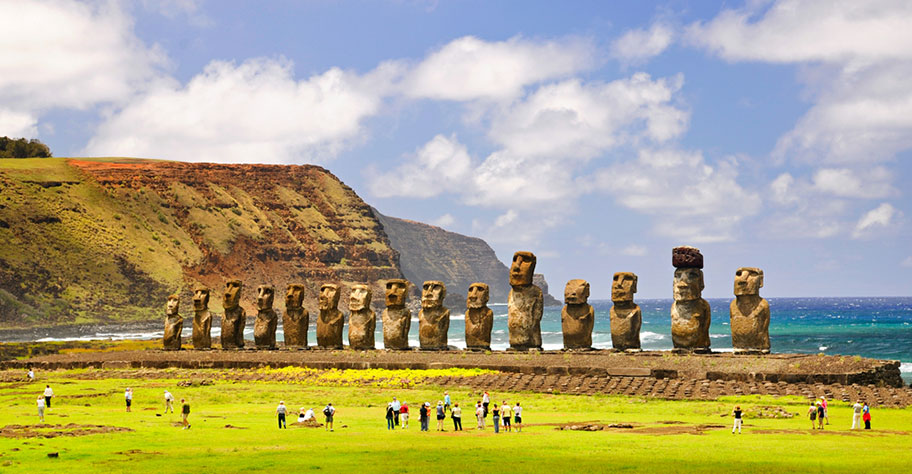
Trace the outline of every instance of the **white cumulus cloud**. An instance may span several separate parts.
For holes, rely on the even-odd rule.
[[[642,29],[629,30],[611,44],[610,50],[611,56],[624,63],[637,63],[647,60],[660,54],[670,45],[674,37],[674,30],[669,26],[662,23],[655,23],[648,30]]]
[[[858,221],[853,232],[852,237],[857,239],[868,236],[877,231],[878,228],[882,229],[888,227],[894,223],[894,218],[898,215],[898,211],[889,203],[882,203],[877,207],[865,213]]]
[[[384,173],[374,169],[371,173],[370,189],[373,194],[379,197],[389,197],[396,196],[426,198],[436,196],[445,192],[459,192],[470,176],[472,161],[465,146],[459,142],[455,135],[448,136],[437,135],[418,150],[405,162],[393,170]]]

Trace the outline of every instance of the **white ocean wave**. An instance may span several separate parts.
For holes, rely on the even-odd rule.
[[[727,334],[710,334],[710,338],[722,338],[729,337],[729,335]]]
[[[666,336],[658,333],[647,331],[645,331],[640,334],[641,341],[646,342],[653,342],[661,340],[665,340]]]
[[[819,346],[818,350],[820,351],[824,351],[828,349],[828,346]]]

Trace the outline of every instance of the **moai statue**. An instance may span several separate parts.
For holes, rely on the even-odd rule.
[[[276,348],[276,333],[278,318],[276,311],[273,309],[275,288],[269,285],[262,285],[257,288],[257,303],[258,313],[254,325],[254,340],[257,349],[269,349],[271,350]]]
[[[402,279],[391,279],[386,282],[386,307],[381,316],[383,324],[384,345],[386,349],[401,350],[409,350],[408,336],[411,322],[411,312],[406,306],[409,281]]]
[[[673,264],[676,268],[674,276],[674,302],[671,309],[672,331],[672,339],[675,350],[679,350],[695,352],[710,352],[710,347],[709,331],[711,319],[711,311],[709,303],[700,295],[704,288],[703,265],[703,257],[698,249],[691,247],[675,247],[673,251]]]
[[[193,345],[195,349],[211,349],[211,330],[212,318],[208,308],[210,293],[209,288],[199,287],[195,289],[193,298],[194,306],[194,313],[192,336]]]
[[[422,297],[421,302],[422,308],[419,312],[419,338],[421,350],[447,350],[447,336],[450,319],[450,311],[442,305],[446,296],[446,289],[444,283],[440,281],[425,281],[422,287]]]
[[[613,349],[632,352],[641,350],[640,337],[642,318],[640,307],[634,303],[634,295],[637,291],[638,276],[630,272],[619,272],[614,274],[612,286],[612,299],[613,305],[610,311],[610,324]]]
[[[303,308],[303,302],[305,294],[305,289],[304,285],[298,284],[291,284],[287,287],[285,299],[285,311],[283,315],[283,327],[285,347],[298,349],[307,347],[307,336],[309,321],[309,314],[307,310]]]
[[[332,284],[324,284],[321,288],[319,296],[319,316],[317,322],[317,329],[316,333],[318,346],[324,349],[343,349],[343,343],[344,314],[338,308],[340,293],[338,285]]]
[[[759,295],[759,289],[763,287],[763,272],[760,268],[742,267],[736,271],[734,283],[734,294],[736,298],[730,303],[730,322],[732,334],[732,343],[736,353],[769,353],[770,347],[769,331],[770,315],[770,308],[768,302]]]
[[[166,315],[164,327],[163,346],[163,350],[181,350],[181,336],[183,324],[183,319],[179,313],[179,305],[180,303],[179,296],[175,294],[168,297],[166,309]]]
[[[587,303],[590,291],[590,285],[587,281],[579,279],[572,279],[565,286],[565,305],[562,310],[561,316],[563,340],[565,349],[591,349],[592,343],[592,332],[594,324],[594,308]]]
[[[222,319],[221,340],[222,349],[239,349],[244,347],[244,330],[246,323],[246,314],[244,309],[240,305],[241,292],[243,287],[241,280],[230,280],[226,284],[223,300],[224,315]]]
[[[471,284],[468,291],[466,303],[465,323],[466,327],[465,332],[467,349],[474,350],[490,350],[491,333],[493,324],[493,310],[487,307],[489,299],[489,286],[484,283],[477,282]]]
[[[372,291],[370,285],[359,284],[351,286],[350,295],[349,308],[350,312],[349,319],[349,345],[351,349],[362,350],[369,350],[375,348],[376,313],[371,308]]]
[[[508,321],[510,349],[517,350],[542,349],[540,323],[543,313],[543,296],[540,288],[532,284],[532,280],[537,259],[531,252],[515,252],[510,271],[509,282],[512,288],[509,294],[508,303]]]

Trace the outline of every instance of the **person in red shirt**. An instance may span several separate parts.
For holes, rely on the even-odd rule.
[[[402,422],[402,428],[407,430],[409,421],[409,408],[407,402],[403,401],[400,408],[400,415]]]

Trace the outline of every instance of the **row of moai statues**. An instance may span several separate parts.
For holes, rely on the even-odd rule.
[[[710,347],[709,329],[711,318],[710,306],[703,298],[703,258],[698,249],[691,247],[676,247],[672,253],[672,262],[676,269],[674,279],[674,302],[671,309],[672,338],[675,351],[708,352]],[[529,252],[515,252],[509,275],[508,323],[510,348],[514,350],[541,349],[542,290],[532,283],[537,257]],[[737,270],[735,278],[735,298],[730,305],[732,340],[736,352],[769,352],[769,304],[758,295],[763,283],[763,271],[756,268],[744,267]],[[612,285],[610,319],[612,344],[615,350],[640,351],[641,310],[634,300],[638,277],[632,272],[614,273]],[[595,315],[593,307],[588,304],[590,285],[584,280],[573,279],[567,283],[561,318],[564,349],[591,350]],[[443,305],[447,289],[442,281],[426,281],[422,286],[419,316],[419,348],[426,350],[444,350],[449,348],[447,341],[450,313]],[[381,315],[385,349],[409,350],[408,336],[411,324],[411,312],[406,305],[409,285],[408,280],[395,279],[386,281],[386,306]],[[466,297],[465,332],[467,349],[489,350],[494,312],[488,307],[489,287],[484,283],[472,283]],[[353,285],[350,292],[349,348],[362,350],[375,348],[376,315],[371,308],[372,291],[368,285]],[[319,316],[317,320],[317,344],[319,348],[338,349],[343,347],[344,314],[338,308],[340,293],[339,285],[324,283],[319,292]],[[286,309],[283,319],[286,348],[306,348],[309,314],[303,307],[304,285],[292,284],[286,289]],[[221,345],[223,349],[244,348],[243,334],[246,316],[240,304],[241,281],[227,281],[223,302],[225,313],[222,323]],[[257,314],[254,330],[254,342],[258,349],[275,349],[278,318],[273,306],[275,288],[264,284],[257,289]],[[199,349],[210,349],[211,316],[208,311],[209,289],[199,287],[194,294],[193,347]],[[178,313],[179,303],[176,295],[168,299],[164,344],[165,349],[180,349],[181,318]]]

